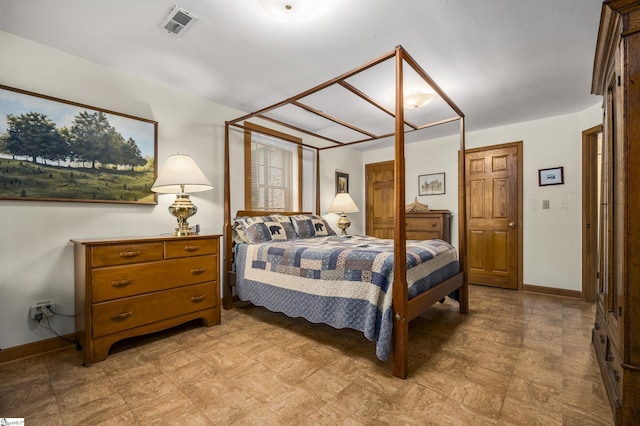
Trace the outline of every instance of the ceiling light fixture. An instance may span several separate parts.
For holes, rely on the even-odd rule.
[[[269,12],[277,16],[289,19],[294,19],[303,18],[313,13],[321,3],[321,0],[259,0],[260,4]]]
[[[430,102],[435,98],[435,94],[430,92],[420,91],[418,92],[414,92],[408,95],[404,99],[404,104],[405,108],[410,108],[414,109],[419,108],[426,105]]]

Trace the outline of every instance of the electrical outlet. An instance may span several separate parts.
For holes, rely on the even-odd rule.
[[[43,302],[39,302],[31,306],[30,311],[30,318],[38,321],[42,319],[42,316],[52,316],[54,315],[52,311],[55,311],[55,304],[48,301]]]

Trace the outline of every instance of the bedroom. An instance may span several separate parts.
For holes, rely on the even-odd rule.
[[[157,120],[160,131],[159,163],[178,149],[191,154],[215,186],[213,190],[193,196],[200,210],[194,220],[201,225],[203,233],[218,233],[222,232],[223,169],[222,165],[224,121],[240,115],[240,110],[167,88],[20,37],[10,33],[2,33],[3,69],[2,84]],[[174,225],[166,210],[172,197],[160,195],[155,208],[89,204],[2,202],[3,217],[12,218],[3,222],[3,251],[2,270],[1,348],[6,349],[52,338],[50,333],[35,326],[28,318],[28,307],[38,300],[53,300],[62,312],[71,312],[73,305],[73,252],[69,238],[108,237],[131,235],[150,235],[170,231]],[[527,140],[525,166],[527,181],[525,188],[526,222],[524,280],[528,284],[580,291],[580,156],[581,132],[599,123],[601,119],[600,99],[592,96],[586,106],[545,117],[532,115],[510,123],[468,132],[468,147]],[[332,189],[321,194],[321,205],[328,205],[333,197],[334,171],[349,173],[351,194],[360,206],[364,203],[364,164],[389,160],[388,148],[364,152],[353,150],[348,155],[336,155],[324,160],[331,166],[323,167],[322,186]],[[407,191],[407,199],[412,200],[417,191],[417,175],[433,172],[446,172],[450,188],[455,188],[456,164],[449,157],[420,160],[421,146],[410,144],[408,148],[408,181],[416,181]],[[537,169],[564,164],[567,183],[562,194],[556,191],[539,194],[535,176]],[[590,40],[583,42],[590,47],[585,62],[590,74],[599,12],[599,2],[592,2]],[[434,208],[448,208],[455,213],[457,209],[455,191],[447,191],[444,195],[421,198]],[[73,321],[56,317],[52,325],[63,334],[73,333]],[[353,223],[350,233],[364,233],[364,217],[362,213],[349,215]],[[186,65],[174,78],[191,80],[191,75],[201,75],[202,70]],[[534,208],[533,201],[553,193],[549,212]],[[334,69],[322,78],[311,79],[311,85],[346,70]],[[186,41],[199,28],[195,25],[181,40],[169,39],[171,43]],[[394,46],[377,46],[373,57],[388,50]],[[570,208],[561,211],[558,206],[565,198]],[[556,236],[561,232],[568,237],[558,242]],[[365,55],[354,66],[371,58]],[[453,226],[453,241],[458,228]],[[425,68],[430,71],[429,63],[422,63]],[[587,78],[585,90],[587,96],[589,82]],[[148,62],[158,59],[150,55]],[[7,8],[10,2],[4,2],[2,7]],[[552,261],[554,268],[545,268]],[[233,61],[222,57],[220,61]]]

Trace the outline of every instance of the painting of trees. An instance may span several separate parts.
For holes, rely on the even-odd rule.
[[[4,141],[3,151],[15,156],[21,156],[30,157],[32,162],[36,164],[37,158],[41,158],[45,163],[47,160],[56,161],[66,159],[69,154],[69,144],[58,131],[54,122],[43,114],[32,112],[15,116],[11,114],[7,116],[8,131]]]
[[[156,203],[155,194],[149,190],[155,178],[157,137],[157,123],[149,120],[140,119],[15,89],[0,85],[0,198],[8,198],[83,201],[102,201],[132,203]]]

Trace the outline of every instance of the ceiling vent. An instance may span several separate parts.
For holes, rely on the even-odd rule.
[[[183,35],[193,24],[199,20],[199,18],[186,10],[176,5],[172,9],[168,16],[163,21],[160,26],[170,33],[179,37]]]

